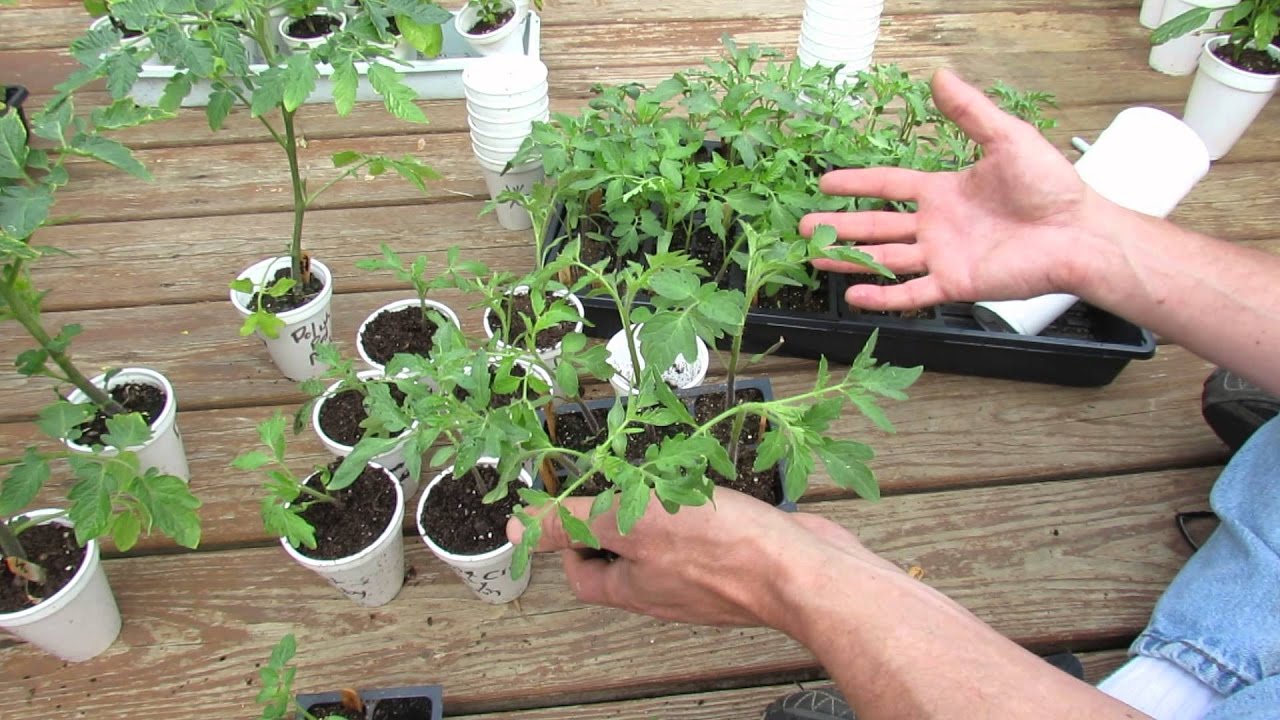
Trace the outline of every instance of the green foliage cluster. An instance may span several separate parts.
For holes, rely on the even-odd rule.
[[[220,129],[235,106],[245,108],[280,147],[288,161],[295,221],[288,247],[291,262],[290,275],[256,285],[251,281],[236,281],[231,288],[249,294],[303,298],[311,274],[302,242],[305,213],[325,191],[347,178],[362,174],[373,176],[394,172],[425,192],[426,183],[439,175],[413,155],[392,156],[351,151],[336,152],[331,158],[338,175],[311,189],[299,165],[298,148],[302,141],[295,114],[322,81],[321,66],[332,68],[327,77],[337,115],[346,116],[353,110],[362,76],[393,116],[414,123],[428,122],[392,53],[397,31],[427,57],[440,53],[442,41],[441,23],[451,20],[451,13],[434,3],[417,0],[361,0],[362,9],[343,28],[308,50],[278,48],[274,29],[283,17],[304,17],[322,6],[318,0],[117,0],[90,0],[90,13],[105,13],[139,34],[126,39],[115,24],[105,23],[74,41],[70,51],[81,67],[56,89],[64,95],[102,77],[113,99],[127,98],[138,81],[144,63],[171,66],[174,71],[159,100],[159,110],[174,111],[193,93],[207,94],[206,115],[211,130]],[[260,332],[274,338],[283,324],[258,302],[240,330],[244,335]]]
[[[1242,0],[1237,4],[1227,9],[1217,24],[1206,32],[1214,34],[1227,34],[1229,38],[1227,43],[1234,58],[1239,59],[1245,48],[1267,49],[1273,42],[1280,27],[1280,0]],[[1152,45],[1159,45],[1198,30],[1208,22],[1214,10],[1210,7],[1192,6],[1189,10],[1167,21],[1152,31],[1150,39]]]
[[[746,225],[786,243],[798,240],[798,221],[807,212],[878,208],[880,200],[823,196],[814,193],[819,176],[830,168],[888,166],[932,171],[964,168],[978,159],[980,148],[934,107],[928,81],[914,79],[894,65],[876,66],[860,74],[851,87],[839,82],[833,69],[782,61],[778,52],[753,46],[739,47],[726,36],[723,56],[707,60],[705,66],[678,73],[651,88],[633,84],[596,89],[599,93],[579,115],[555,114],[550,123],[537,123],[511,165],[540,160],[553,185],[531,200],[536,205],[562,206],[566,231],[612,246],[619,257],[633,256],[644,248],[688,250],[697,232],[710,232],[722,247],[711,273],[723,277],[744,237],[738,229]],[[998,84],[990,93],[1007,109],[1042,128],[1053,125],[1042,113],[1053,99],[1044,93],[1022,93]],[[809,270],[797,267],[789,275],[797,284],[813,287],[816,281]]]
[[[136,126],[169,115],[162,110],[141,108],[124,99],[94,110],[87,118],[77,114],[70,96],[57,97],[32,117],[32,132],[44,142],[33,148],[16,113],[0,114],[0,320],[14,320],[36,344],[16,355],[15,366],[20,375],[48,378],[77,387],[90,401],[77,405],[61,399],[41,410],[38,425],[53,440],[79,440],[81,426],[101,410],[108,415],[105,446],[88,455],[67,452],[47,453],[28,447],[20,457],[0,462],[10,468],[0,489],[0,551],[13,571],[38,586],[43,580],[42,568],[27,561],[20,535],[35,523],[22,513],[52,476],[52,461],[64,458],[74,479],[68,495],[68,508],[53,517],[66,516],[74,523],[78,543],[110,535],[120,550],[131,549],[141,536],[157,529],[185,547],[196,547],[200,536],[198,502],[181,479],[141,465],[131,449],[148,441],[151,431],[139,413],[128,413],[101,388],[91,382],[70,358],[70,344],[81,328],[73,323],[51,332],[42,322],[41,309],[44,294],[31,279],[31,265],[46,255],[62,251],[33,243],[35,233],[53,221],[50,216],[56,191],[70,180],[64,162],[71,157],[91,157],[142,179],[150,176],[127,147],[99,132]],[[39,589],[27,591],[37,598]]]

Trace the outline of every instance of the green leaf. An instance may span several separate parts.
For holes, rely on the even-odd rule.
[[[428,120],[419,106],[415,103],[416,93],[403,83],[402,76],[390,67],[380,63],[371,63],[367,75],[372,88],[383,98],[385,106],[390,113],[403,120],[426,124]]]
[[[258,83],[253,92],[250,103],[250,112],[252,117],[259,117],[279,107],[282,103],[285,90],[284,68],[277,66],[272,66],[258,76]]]
[[[22,459],[18,464],[12,467],[0,490],[0,518],[7,518],[16,514],[28,506],[34,499],[45,482],[49,479],[51,472],[47,460],[31,447],[25,449]]]
[[[27,145],[27,134],[17,114],[12,111],[0,116],[0,178],[11,179],[21,179],[26,177],[26,165],[28,152]]]
[[[284,109],[290,112],[294,111],[304,103],[315,88],[319,75],[318,69],[309,54],[298,53],[290,56],[284,71],[284,87],[282,99]]]
[[[358,74],[351,56],[346,57],[335,61],[333,65],[332,81],[335,109],[339,116],[346,117],[353,109],[357,98],[358,82]]]
[[[439,55],[443,46],[443,31],[440,24],[427,24],[421,23],[407,16],[400,15],[395,18],[402,37],[407,42],[425,57],[433,58]]]
[[[617,515],[619,532],[625,536],[645,514],[651,496],[650,489],[646,483],[637,479],[630,482],[625,483]]]
[[[256,470],[268,464],[272,461],[271,457],[266,453],[258,450],[254,450],[242,454],[235,458],[232,463],[233,467],[240,470],[249,471]]]
[[[140,413],[135,413],[120,414],[107,418],[106,423],[108,433],[103,436],[103,440],[110,446],[122,450],[141,445],[150,439],[151,433],[150,429]]]
[[[77,541],[82,545],[93,539],[104,536],[108,532],[111,521],[112,497],[117,487],[115,480],[108,471],[109,465],[94,456],[73,455],[66,458],[78,480],[67,495],[71,504],[68,511],[68,517],[74,523]]]
[[[51,404],[41,409],[38,416],[37,425],[47,436],[58,440],[65,439],[77,440],[80,435],[78,427],[92,418],[97,410],[89,403],[73,403],[65,401],[60,401]]]
[[[110,533],[117,549],[122,552],[126,552],[133,548],[139,538],[142,529],[140,520],[134,513],[126,512],[117,515],[111,525]]]
[[[1194,31],[1207,23],[1213,10],[1207,7],[1192,7],[1192,8],[1162,24],[1151,33],[1150,39],[1151,45],[1159,45]]]
[[[218,87],[211,92],[208,104],[206,108],[206,116],[210,130],[217,131],[222,127],[236,100],[235,95],[225,88]]]
[[[131,150],[119,142],[100,136],[94,135],[76,134],[71,140],[69,148],[72,152],[97,159],[140,179],[148,180],[152,179],[148,171],[133,155]]]
[[[140,57],[131,52],[117,52],[108,56],[103,62],[103,70],[106,77],[106,86],[112,98],[118,100],[125,98],[135,84],[140,74],[142,61]],[[161,108],[172,109],[166,106],[161,104]]]
[[[193,86],[189,73],[178,73],[171,78],[166,85],[158,102],[158,107],[167,112],[176,112],[181,106],[182,101],[190,94]]]
[[[271,418],[259,424],[257,429],[260,441],[271,450],[273,458],[280,464],[284,464],[286,447],[285,432],[287,421],[285,417],[280,411],[276,411]]]
[[[132,487],[132,494],[148,512],[156,528],[166,536],[172,539],[180,546],[193,549],[198,546],[201,535],[200,522],[196,511],[202,503],[192,494],[187,484],[175,476],[163,475],[151,470],[147,475],[137,480]]]
[[[570,539],[575,542],[583,544],[595,549],[600,549],[600,542],[594,535],[587,524],[575,516],[563,505],[556,505],[561,525]]]
[[[335,168],[341,168],[362,160],[365,156],[364,154],[356,151],[342,151],[332,155],[332,161]],[[375,263],[372,267],[368,266],[368,261],[359,261],[356,266],[362,269],[384,269],[375,259]]]
[[[589,517],[593,519],[610,511],[613,506],[615,493],[614,489],[611,487],[605,489],[596,496],[592,503],[590,510]]]
[[[52,189],[45,185],[31,186],[14,186],[0,189],[0,231],[17,240],[22,240],[31,236],[47,219],[53,200]],[[24,253],[17,248],[6,248],[7,252],[20,255]]]
[[[876,500],[880,498],[879,488],[871,471],[863,462],[867,448],[861,444],[835,440],[827,438],[824,443],[816,448],[816,452],[821,458],[832,480],[840,487],[852,490],[865,499]]]
[[[314,528],[304,519],[291,510],[275,502],[272,497],[264,498],[262,506],[262,516],[264,528],[268,533],[285,539],[294,548],[305,547],[313,550],[316,546]]]
[[[91,115],[93,126],[99,130],[116,130],[136,127],[156,120],[172,118],[173,114],[158,108],[138,106],[131,98],[114,101],[110,106],[95,109]]]

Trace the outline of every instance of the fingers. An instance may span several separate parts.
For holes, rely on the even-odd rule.
[[[998,107],[980,90],[966,83],[954,73],[945,69],[939,69],[933,76],[931,85],[934,102],[940,111],[949,118],[974,141],[983,146],[1001,139],[1016,120]]]
[[[842,169],[826,173],[820,180],[819,187],[822,192],[832,195],[871,197],[903,201],[916,200],[924,194],[930,178],[928,173],[900,168],[883,167],[864,169]]]
[[[542,534],[535,549],[536,552],[549,552],[586,547],[573,541],[564,529],[559,516],[555,511],[551,510],[538,519],[542,526]],[[593,532],[602,543],[613,542],[617,537],[615,515],[611,512],[598,517],[591,525]],[[572,497],[564,499],[564,506],[575,516],[585,521],[589,516],[593,498]],[[507,523],[506,530],[508,539],[514,543],[519,543],[525,531],[524,525],[516,518],[512,516]]]
[[[858,250],[867,254],[874,260],[897,274],[919,274],[928,271],[924,252],[916,245],[892,244],[894,245],[875,245],[857,246]],[[823,259],[813,261],[813,266],[825,271],[853,274],[861,274],[872,272],[865,266],[854,263]]]
[[[826,225],[833,227],[839,239],[860,242],[909,242],[914,240],[917,230],[917,216],[913,213],[878,211],[864,211],[860,212],[828,212],[808,214],[801,219],[799,228],[802,235],[810,237],[817,226]]]
[[[883,311],[916,309],[940,304],[948,300],[935,280],[929,275],[900,284],[884,286],[862,284],[850,286],[845,293],[845,299],[851,306],[871,310]]]
[[[621,608],[627,607],[625,601],[630,593],[625,590],[626,580],[622,574],[630,572],[630,562],[614,562],[598,557],[593,557],[577,551],[571,550],[561,553],[567,582],[576,597],[586,603]]]

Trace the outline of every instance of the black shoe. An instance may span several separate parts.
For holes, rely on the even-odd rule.
[[[1205,380],[1202,398],[1202,413],[1207,423],[1219,438],[1230,447],[1233,453],[1240,448],[1257,429],[1280,412],[1280,399],[1254,386],[1239,376],[1219,367]]]
[[[766,707],[760,720],[856,720],[856,716],[838,689],[828,686],[801,691],[787,695]],[[1076,656],[1068,652],[1043,657],[1045,661],[1078,679],[1083,679],[1083,666]]]

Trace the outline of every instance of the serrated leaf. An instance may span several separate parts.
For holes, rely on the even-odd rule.
[[[188,73],[183,72],[175,75],[167,82],[158,103],[158,107],[168,112],[176,112],[181,106],[182,101],[190,94],[193,86],[192,81]]]
[[[48,461],[33,448],[26,448],[20,462],[12,467],[0,490],[0,518],[7,518],[16,514],[28,506],[34,499],[43,485],[50,478],[51,472]]]
[[[206,108],[206,116],[210,130],[217,131],[222,127],[236,100],[235,95],[225,88],[218,87],[211,92],[208,104]]]
[[[563,529],[571,540],[595,549],[600,549],[599,541],[592,532],[587,524],[575,516],[563,505],[557,505],[557,512]]]
[[[110,533],[113,541],[119,551],[126,552],[136,545],[142,530],[140,519],[134,513],[127,512],[117,515],[111,525]]]
[[[346,117],[353,109],[357,98],[358,80],[358,74],[351,57],[347,56],[334,62],[331,76],[335,109],[339,116]]]
[[[92,418],[96,411],[94,407],[88,403],[80,404],[61,401],[46,406],[39,411],[37,425],[48,437],[60,440],[64,438],[74,440],[79,438],[80,433],[77,427]]]
[[[256,450],[244,453],[235,458],[232,463],[233,467],[240,470],[249,471],[257,470],[271,462],[271,458],[266,452]]]
[[[296,513],[274,502],[272,498],[266,498],[262,506],[262,516],[264,528],[268,533],[285,539],[292,546],[296,548],[303,547],[314,549],[316,545],[314,528]]]
[[[370,64],[367,76],[372,87],[383,99],[385,107],[392,115],[407,121],[426,124],[428,120],[422,110],[415,103],[416,93],[404,84],[401,75],[388,66],[376,62]]]
[[[274,110],[282,104],[285,90],[284,68],[277,66],[272,66],[258,76],[258,82],[250,101],[250,114],[255,118]]]
[[[299,107],[304,104],[316,86],[319,75],[318,69],[309,54],[298,53],[290,56],[284,71],[284,86],[282,98],[283,106],[289,112],[295,111]]]
[[[150,439],[151,433],[150,429],[140,413],[132,413],[120,414],[107,418],[106,423],[108,431],[103,437],[104,442],[110,446],[122,450],[141,445]]]
[[[156,120],[170,118],[174,115],[158,108],[138,106],[131,98],[114,101],[110,106],[95,109],[91,115],[92,125],[99,130],[116,130],[136,127]]]
[[[396,16],[397,26],[401,33],[401,37],[425,57],[433,58],[439,55],[443,47],[443,30],[440,24],[425,24],[404,15]]]
[[[637,479],[626,483],[623,489],[617,515],[619,533],[626,535],[644,515],[647,509],[651,494],[648,485]]]
[[[12,111],[0,116],[0,178],[11,179],[21,179],[26,177],[26,166],[28,153],[26,132],[17,114]]]
[[[117,486],[108,469],[108,464],[93,456],[73,455],[66,458],[77,480],[68,494],[69,502],[68,517],[74,523],[77,542],[82,545],[93,539],[104,536],[108,531],[111,522],[112,498]]]
[[[78,134],[72,138],[68,148],[76,154],[91,157],[113,166],[135,177],[146,180],[152,180],[151,175],[146,169],[133,155],[132,151],[121,143],[101,136]]]
[[[201,535],[200,522],[196,511],[202,503],[192,494],[187,484],[175,476],[158,474],[153,470],[135,482],[131,493],[148,512],[156,529],[182,547],[194,549],[198,546]]]
[[[821,458],[832,480],[840,487],[852,490],[865,499],[876,500],[880,498],[879,488],[871,471],[861,460],[865,455],[862,451],[864,447],[856,443],[843,443],[829,439],[815,449]],[[790,499],[797,500],[798,496]]]
[[[53,203],[53,196],[50,188],[43,185],[35,186],[12,186],[0,190],[0,231],[16,240],[22,240],[31,236],[47,219],[49,211]],[[18,246],[6,247],[7,252],[20,256],[25,253]]]

